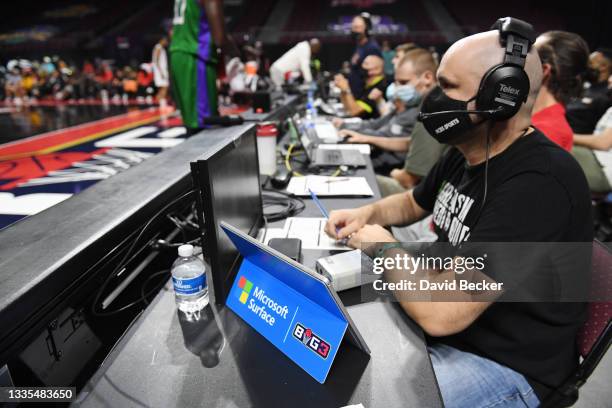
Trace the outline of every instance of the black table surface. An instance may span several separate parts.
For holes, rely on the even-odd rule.
[[[78,406],[139,407],[338,407],[360,403],[367,407],[438,407],[443,406],[421,329],[403,312],[398,304],[380,301],[361,303],[359,288],[341,292],[340,296],[355,324],[372,351],[370,356],[346,341],[342,346],[325,383],[321,385],[226,307],[214,305],[207,306],[200,321],[188,322],[176,309],[171,283],[169,282],[118,343],[102,366],[78,396]],[[367,167],[354,175],[366,177],[376,196],[367,198],[321,198],[327,210],[360,206],[380,197],[370,160]],[[328,255],[327,251],[303,250],[302,259],[306,266],[313,267],[316,259]],[[299,216],[322,217],[312,200],[305,200],[306,208]],[[271,223],[272,228],[280,223]]]

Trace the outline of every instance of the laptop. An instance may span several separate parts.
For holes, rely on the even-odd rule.
[[[337,128],[330,122],[326,120],[317,120],[314,124],[314,130],[318,139],[323,143],[340,143],[344,138],[340,136]]]
[[[327,309],[334,309],[334,313],[339,313],[348,324],[346,335],[349,341],[367,354],[371,353],[370,349],[361,335],[336,292],[328,279],[303,265],[289,258],[277,251],[261,243],[254,238],[222,220],[220,226],[230,239],[238,250],[242,258],[249,261],[286,285],[293,288],[308,297],[316,297],[321,302],[321,306]]]
[[[318,168],[337,167],[343,165],[352,168],[366,167],[366,161],[362,154],[358,150],[340,149],[320,149],[306,137],[302,136],[301,141],[307,156],[310,162],[309,168],[313,169]]]
[[[310,163],[309,167],[313,169],[331,167],[346,166],[352,168],[366,167],[366,161],[362,154],[359,150],[345,149],[318,149],[319,144],[327,144],[317,135],[316,126],[320,124],[315,124],[315,127],[308,128],[300,133],[300,141]],[[295,119],[289,118],[296,130],[298,130]],[[332,127],[337,135],[337,131],[331,123],[327,122],[328,125]]]
[[[317,148],[313,150],[309,168],[320,168],[329,167],[346,166],[352,168],[366,167],[366,162],[362,154],[357,150],[326,149],[321,149]]]

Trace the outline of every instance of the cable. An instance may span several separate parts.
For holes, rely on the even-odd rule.
[[[491,124],[487,129],[486,147],[485,160],[484,179],[483,198],[478,212],[474,222],[472,225],[471,230],[473,231],[484,209],[485,204],[488,192],[488,176],[490,153],[490,133],[492,126]],[[519,138],[521,138],[528,132],[529,128],[526,128],[523,132]]]
[[[294,149],[296,145],[294,143],[289,145],[287,152],[285,156],[285,168],[295,176],[299,177],[303,177],[304,175],[294,170],[293,169],[290,162],[291,162],[291,158],[293,155],[293,149]],[[338,166],[338,168],[329,176],[332,177],[336,177],[343,173],[342,166]]]
[[[289,145],[287,152],[285,156],[285,166],[288,171],[292,173],[293,173],[294,176],[303,177],[304,175],[292,169],[290,162],[292,152],[295,145],[294,143],[293,143]]]
[[[151,224],[156,219],[169,208],[183,199],[191,195],[195,192],[191,190],[176,198],[167,204],[150,218],[147,222],[140,230],[138,234],[120,261],[112,272],[108,276],[103,283],[97,293],[92,304],[91,309],[92,315],[101,317],[113,315],[121,312],[139,303],[141,301],[136,302],[132,302],[118,309],[108,312],[99,312],[96,308],[106,288],[112,279],[117,276],[125,265],[128,258],[132,253],[136,245],[141,238],[143,234]]]
[[[188,240],[187,239],[187,235],[184,227],[179,220],[175,218],[169,213],[167,215],[166,213],[166,218],[170,220],[180,231],[182,235],[184,241]]]
[[[488,190],[488,173],[490,150],[490,131],[492,126],[489,126],[487,130],[486,143],[485,163],[484,178],[483,198],[479,209],[474,222],[472,225],[471,230],[473,231],[475,227],[479,220],[484,208],[487,196]]]
[[[146,287],[153,278],[170,272],[170,269],[165,269],[160,271],[153,273],[146,278],[141,287],[141,296],[140,300],[146,305],[150,303],[147,298],[152,294],[162,288],[166,284],[166,280],[159,284],[152,290],[148,292],[145,292]]]
[[[305,204],[303,200],[288,193],[282,191],[267,189],[263,189],[262,193],[262,197],[264,214],[263,214],[265,222],[272,222],[294,216],[302,212],[305,208]],[[266,209],[274,206],[280,206],[282,210],[266,212]]]
[[[168,248],[175,248],[179,247],[183,245],[193,244],[198,242],[201,241],[201,237],[199,237],[188,241],[177,243],[170,243],[162,239],[159,239],[152,244],[153,248],[158,249],[161,247]]]
[[[268,221],[266,215],[262,216],[263,222],[264,220],[264,225],[262,239],[262,241],[265,245],[265,238],[267,234],[268,228]]]

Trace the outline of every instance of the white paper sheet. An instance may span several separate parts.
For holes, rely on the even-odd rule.
[[[324,230],[327,219],[323,218],[301,217],[291,217],[286,219],[285,223],[283,228],[268,228],[265,236],[258,239],[267,245],[270,239],[277,238],[299,238],[302,242],[302,249],[329,250],[351,250],[351,248],[338,243],[327,235]]]
[[[287,187],[287,192],[299,196],[310,196],[309,189],[319,196],[372,196],[374,194],[367,181],[364,177],[345,177],[341,176],[335,177],[310,175],[302,177],[293,177],[290,181]]]

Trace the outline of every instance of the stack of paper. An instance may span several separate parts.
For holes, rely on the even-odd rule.
[[[372,196],[374,194],[367,181],[364,177],[346,177],[340,176],[336,177],[309,175],[302,177],[293,177],[290,181],[287,187],[287,192],[297,196],[310,196],[309,189],[319,196]]]

